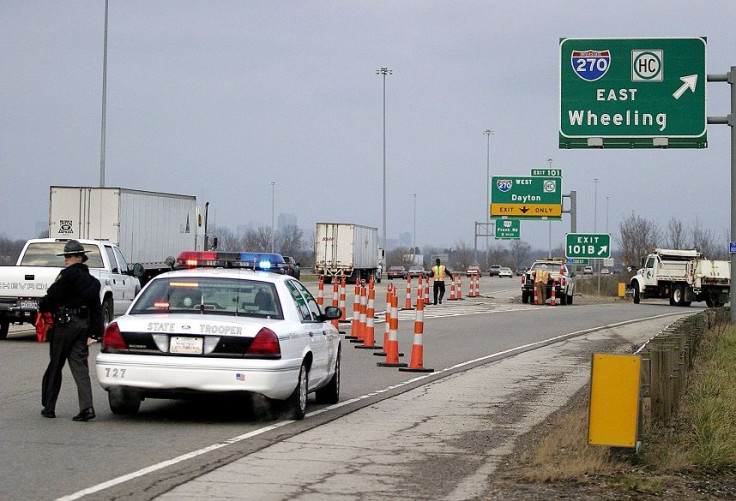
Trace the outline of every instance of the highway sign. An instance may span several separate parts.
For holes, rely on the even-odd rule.
[[[562,179],[558,177],[542,177],[492,176],[491,181],[491,217],[507,217],[537,219],[543,218],[552,219],[560,219],[562,210],[562,196],[561,189]]]
[[[610,234],[594,233],[589,234],[579,233],[570,233],[566,235],[565,255],[569,258],[610,258],[611,251],[610,238]]]
[[[497,219],[495,226],[495,239],[520,239],[520,220],[516,219]]]
[[[562,169],[531,169],[531,175],[536,177],[540,176],[553,177],[562,177]]]
[[[585,258],[570,258],[568,257],[565,262],[569,265],[588,265],[589,263],[589,259]]]
[[[640,147],[645,148],[662,147],[707,148],[706,71],[706,37],[690,38],[635,38],[615,39],[609,38],[587,39],[566,38],[560,40],[560,77],[559,148],[611,147],[616,148]]]

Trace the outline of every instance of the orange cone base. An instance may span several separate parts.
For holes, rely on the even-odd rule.
[[[382,350],[383,348],[382,346],[372,345],[373,346],[368,346],[364,344],[362,345],[355,346],[356,349],[365,349]],[[385,352],[384,355],[385,357]]]
[[[399,371],[408,372],[434,372],[434,369],[424,368],[401,367],[400,369],[399,367]]]
[[[384,367],[406,367],[409,365],[406,363],[395,363],[379,362],[378,361],[377,366]]]
[[[364,341],[363,339],[355,338],[350,338],[350,343],[364,343]]]
[[[385,352],[377,352],[372,354],[375,356],[384,356],[384,357],[388,354]],[[403,357],[405,354],[401,352],[397,355],[400,357]]]
[[[404,307],[405,308],[400,308],[399,311],[406,311],[413,310],[416,308],[412,307],[408,308]]]
[[[355,340],[359,338],[357,336],[347,335],[346,334],[345,339],[350,340]]]

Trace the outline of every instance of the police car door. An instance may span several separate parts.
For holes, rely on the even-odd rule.
[[[296,302],[302,317],[302,328],[306,333],[309,344],[313,357],[313,362],[309,376],[309,388],[313,388],[323,382],[327,376],[329,359],[328,352],[329,346],[326,329],[323,323],[319,321],[320,312],[319,307],[311,294],[302,284],[295,280],[288,280],[287,284]]]

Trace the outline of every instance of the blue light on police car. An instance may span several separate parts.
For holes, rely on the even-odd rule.
[[[259,268],[265,270],[267,270],[271,268],[271,262],[266,260],[263,260],[259,262]]]

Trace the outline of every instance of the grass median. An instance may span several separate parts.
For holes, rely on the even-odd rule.
[[[502,472],[495,486],[505,485],[520,497],[531,497],[535,484],[546,492],[578,496],[583,499],[620,499],[624,497],[666,496],[678,499],[736,499],[736,375],[736,330],[727,320],[705,333],[684,393],[679,403],[673,424],[665,428],[649,426],[642,433],[642,448],[636,455],[609,448],[587,445],[589,395],[582,391],[573,403],[524,439],[516,460]]]

